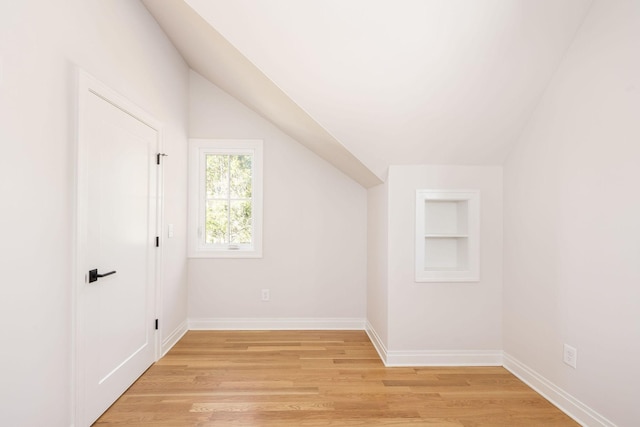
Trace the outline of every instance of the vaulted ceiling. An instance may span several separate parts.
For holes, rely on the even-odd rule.
[[[510,147],[517,139],[587,12],[591,0],[143,0],[190,66],[367,187],[377,184],[389,165],[420,164],[497,165],[503,162]]]

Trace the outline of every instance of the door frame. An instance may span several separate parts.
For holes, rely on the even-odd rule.
[[[73,163],[74,167],[73,198],[73,217],[72,260],[71,325],[72,329],[71,340],[71,413],[72,425],[78,427],[82,419],[80,404],[85,392],[83,382],[85,374],[80,357],[81,346],[79,342],[82,320],[80,318],[79,293],[87,278],[85,253],[86,249],[87,211],[87,193],[89,165],[87,159],[88,146],[85,128],[88,96],[97,96],[152,128],[157,132],[156,153],[162,153],[164,137],[164,128],[163,124],[141,108],[82,69],[76,68],[75,73],[76,86],[75,106],[75,142]],[[161,319],[162,303],[162,244],[155,252],[154,263],[155,279],[153,285],[152,311],[157,319]],[[149,198],[156,198],[156,235],[161,236],[164,206],[163,201],[164,187],[162,162],[156,169],[156,194],[149,194]],[[153,336],[154,362],[161,357],[161,340],[160,329],[156,329]]]

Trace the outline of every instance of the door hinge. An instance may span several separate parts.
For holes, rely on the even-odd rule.
[[[161,157],[165,157],[168,156],[167,154],[163,153],[158,153],[156,157],[156,161],[157,165],[160,165],[161,163]]]
[[[155,330],[158,330],[159,328],[159,319],[155,319]]]
[[[161,246],[160,245],[160,237],[158,236],[156,236],[155,245],[157,247]]]

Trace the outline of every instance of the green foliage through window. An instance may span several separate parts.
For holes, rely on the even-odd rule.
[[[224,245],[232,245],[251,244],[252,240],[252,155],[246,154],[206,154],[206,202],[205,225],[205,242],[209,244]]]

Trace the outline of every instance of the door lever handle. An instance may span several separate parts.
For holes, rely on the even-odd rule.
[[[115,274],[117,272],[115,271],[111,271],[107,273],[102,274],[98,274],[98,269],[94,269],[89,271],[89,283],[95,282],[96,281],[100,278]]]

